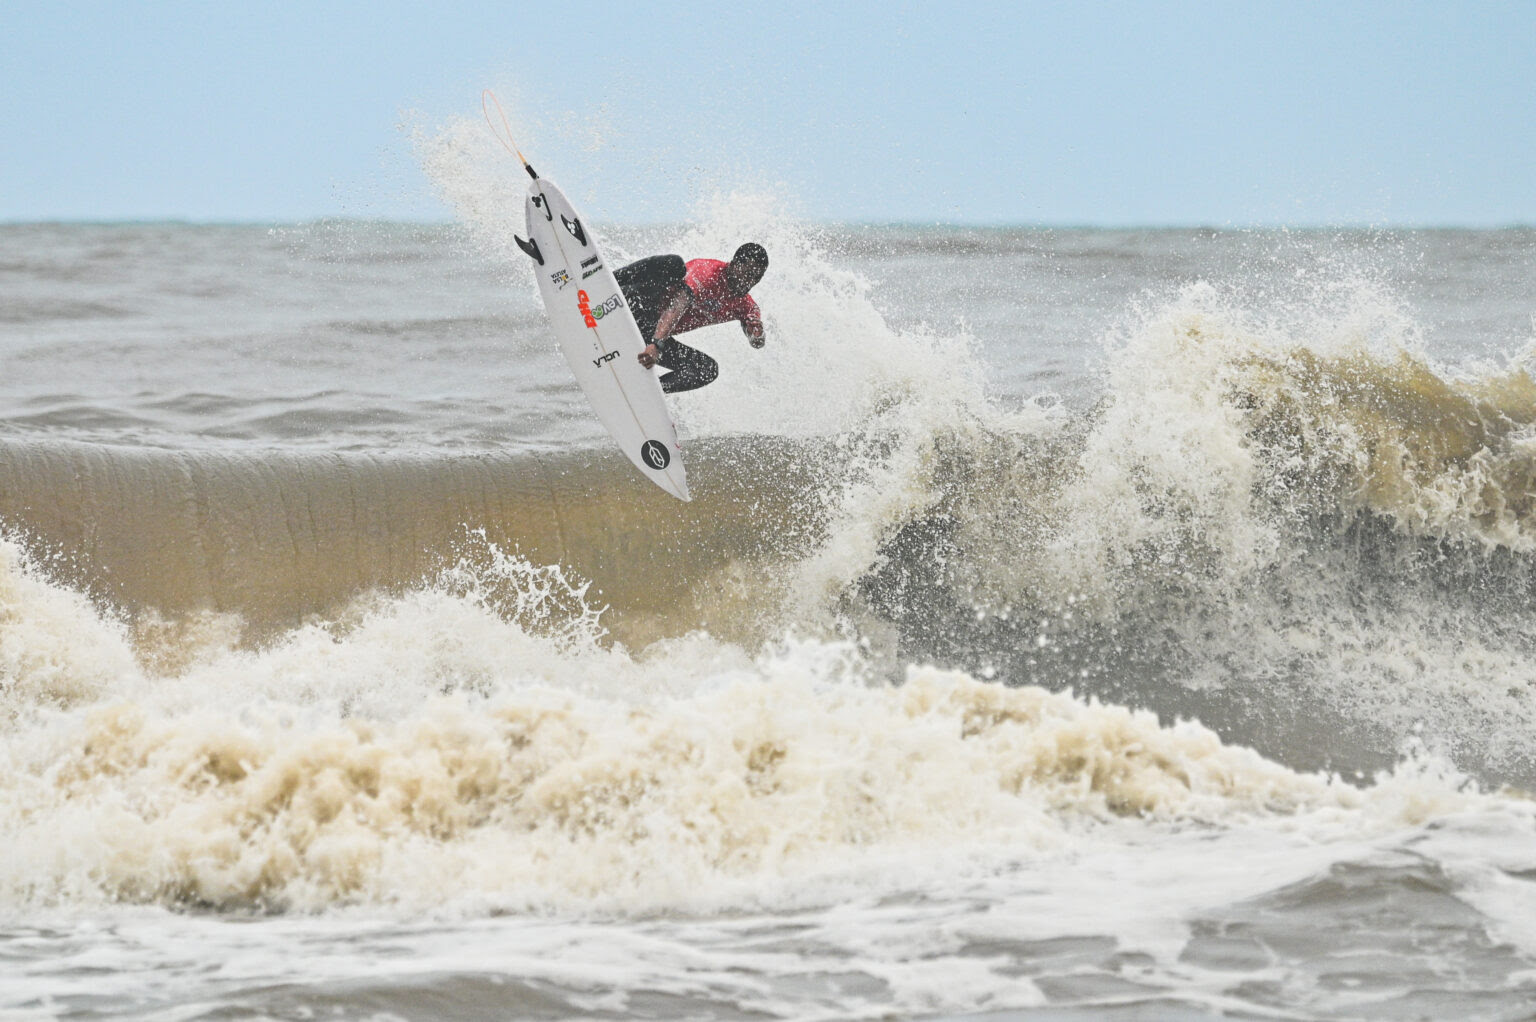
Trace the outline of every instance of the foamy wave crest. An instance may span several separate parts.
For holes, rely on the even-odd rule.
[[[693,692],[670,696],[638,692],[591,695],[528,680],[520,664],[503,664],[497,690],[481,698],[462,691],[424,700],[394,718],[320,711],[315,704],[209,700],[175,713],[143,703],[105,703],[8,742],[0,799],[8,855],[0,870],[0,891],[9,902],[134,902],[313,911],[356,902],[422,909],[456,902],[471,910],[554,906],[626,911],[742,905],[775,891],[841,880],[863,889],[900,886],[938,849],[967,849],[947,870],[1068,853],[1077,841],[1133,820],[1136,827],[1218,826],[1261,818],[1348,816],[1359,833],[1401,827],[1487,798],[1461,790],[1457,779],[1413,770],[1368,791],[1280,768],[1192,723],[1163,729],[1153,717],[1030,688],[1009,690],[952,673],[916,669],[900,687],[866,684],[846,648],[792,643],[728,670],[696,648],[674,649],[648,668],[688,674]]]
[[[0,723],[40,706],[69,707],[109,693],[117,683],[136,674],[136,665],[128,630],[116,617],[104,616],[85,595],[50,583],[40,565],[14,538],[0,534]]]
[[[519,265],[523,257],[513,242],[514,231],[521,231],[524,221],[524,193],[508,154],[498,145],[482,119],[459,116],[434,129],[418,123],[409,130],[414,154],[440,198],[453,208],[459,223],[467,229],[477,248],[492,254],[507,266]]]
[[[755,655],[702,634],[656,643],[639,656],[601,643],[600,612],[586,603],[585,586],[475,540],[426,587],[397,597],[373,596],[254,650],[207,628],[196,656],[135,662],[122,624],[14,561],[5,582],[27,610],[8,619],[38,651],[63,638],[90,686],[29,683],[36,702],[0,738],[0,899],[13,904],[127,902],[313,912],[353,903],[421,910],[452,903],[469,912],[555,906],[625,912],[736,906],[857,889],[903,888],[916,868],[981,868],[1063,853],[1105,828],[1211,826],[1348,813],[1355,828],[1395,828],[1484,799],[1454,775],[1414,768],[1365,790],[1273,764],[1193,723],[1161,727],[1154,716],[1031,687],[1009,689],[958,673],[914,667],[900,686],[878,681],[854,644],[786,639]],[[934,850],[965,847],[959,862]]]
[[[1424,355],[1416,323],[1371,282],[1342,278],[1282,303],[1203,283],[1141,311],[1106,347],[1104,400],[1078,420],[1043,414],[1022,428],[994,416],[913,418],[910,431],[855,462],[844,478],[878,481],[829,516],[828,538],[805,565],[868,642],[885,636],[897,660],[930,659],[1018,682],[1085,687],[1105,697],[1199,719],[1292,765],[1376,769],[1418,733],[1471,768],[1503,777],[1531,777],[1530,740],[1536,733],[1536,676],[1528,662],[1536,631],[1526,606],[1536,573],[1529,546],[1529,431],[1535,393],[1525,369],[1445,371]]]
[[[694,224],[673,246],[687,257],[728,258],[743,241],[758,241],[770,252],[770,270],[752,292],[764,311],[767,345],[753,351],[734,323],[710,328],[695,334],[720,361],[728,386],[714,386],[681,396],[674,402],[683,425],[700,434],[767,433],[792,437],[827,437],[877,429],[908,431],[941,417],[949,422],[985,411],[984,376],[970,338],[962,333],[945,336],[929,330],[904,332],[891,327],[877,305],[871,281],[841,266],[826,251],[822,232],[796,218],[772,195],[736,192],[711,196],[699,206]]]
[[[600,621],[604,608],[593,606],[588,600],[591,582],[573,580],[560,565],[535,565],[526,559],[503,551],[480,529],[469,533],[452,562],[439,569],[432,577],[429,589],[463,598],[494,613],[499,620],[512,623],[524,631],[540,633],[554,640],[559,647],[573,650],[594,647],[607,632]]]
[[[1081,543],[1102,562],[1122,557],[1131,547],[1215,547],[1225,564],[1254,571],[1271,562],[1279,546],[1275,523],[1329,517],[1347,520],[1361,512],[1382,516],[1406,536],[1461,541],[1528,552],[1536,530],[1531,511],[1536,385],[1526,369],[1449,371],[1430,362],[1414,321],[1380,290],[1360,282],[1345,282],[1313,293],[1299,303],[1304,313],[1270,308],[1260,316],[1242,307],[1242,296],[1207,285],[1192,285],[1176,302],[1148,314],[1109,356],[1109,398],[1090,435],[1083,483],[1072,489],[1071,500],[1112,510],[1102,531]]]
[[[1302,475],[1334,484],[1346,509],[1356,507],[1384,516],[1407,535],[1467,542],[1526,553],[1536,548],[1536,505],[1531,498],[1536,477],[1536,383],[1524,366],[1465,377],[1452,374],[1407,351],[1385,361],[1368,355],[1322,355],[1302,349],[1246,365],[1239,385],[1253,405],[1249,413],[1257,436],[1274,468],[1276,483],[1293,483]]]

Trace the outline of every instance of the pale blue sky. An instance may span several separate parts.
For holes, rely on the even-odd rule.
[[[832,3],[92,3],[3,0],[1,4],[0,219],[290,220],[329,215],[449,219],[414,160],[402,123],[431,128],[457,116],[478,117],[480,89],[496,86],[536,167],[600,200],[593,214],[627,222],[685,219],[701,190],[767,188],[808,218],[832,220],[1043,224],[1536,224],[1536,0],[1501,2]]]

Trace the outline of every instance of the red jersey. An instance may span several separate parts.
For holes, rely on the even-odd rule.
[[[754,334],[762,331],[761,317],[757,304],[750,295],[729,295],[726,280],[727,262],[713,259],[695,259],[686,264],[685,284],[693,295],[690,305],[674,328],[673,333],[681,333],[737,319]]]

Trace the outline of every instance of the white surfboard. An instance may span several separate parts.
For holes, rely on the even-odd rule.
[[[512,142],[510,128],[495,96],[487,89],[481,97],[486,119],[497,139],[522,162],[531,179],[525,206],[528,241],[516,237],[517,244],[533,260],[538,286],[560,348],[599,420],[637,468],[661,488],[683,501],[691,500],[679,442],[655,371],[641,366],[637,358],[646,345],[614,276],[591,233],[557,185],[537,174]],[[494,103],[506,137],[497,128],[489,109]]]
[[[637,359],[645,344],[612,271],[591,233],[559,188],[545,177],[530,181],[526,203],[528,244],[519,243],[534,261],[538,285],[558,343],[599,420],[639,470],[663,489],[682,500],[690,500],[681,448],[655,371],[642,367]]]

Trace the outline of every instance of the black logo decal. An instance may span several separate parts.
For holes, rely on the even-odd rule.
[[[580,264],[580,269],[586,269],[594,265],[598,262],[598,256],[595,255],[582,261]]]
[[[619,352],[616,350],[607,353],[592,361],[595,367],[600,367],[605,363],[617,357]]]
[[[562,214],[561,218],[564,225],[571,235],[581,244],[585,246],[587,242],[582,226],[578,219],[571,219]]]
[[[643,461],[654,469],[661,470],[666,468],[670,462],[670,455],[665,445],[658,441],[648,439],[641,449],[641,456]]]

